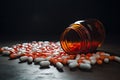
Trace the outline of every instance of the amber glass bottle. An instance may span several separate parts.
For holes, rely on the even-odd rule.
[[[77,21],[69,26],[69,28],[68,26],[62,34],[60,38],[60,43],[62,47],[62,48],[66,53],[70,54],[85,53],[91,52],[95,51],[98,47],[100,47],[104,40],[105,36],[105,31],[103,25],[99,20],[95,19],[85,19],[87,20],[83,20]]]

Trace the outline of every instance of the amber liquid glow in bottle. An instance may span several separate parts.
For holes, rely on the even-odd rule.
[[[69,28],[68,26],[62,34],[60,38],[60,43],[62,48],[66,53],[71,54],[86,53],[93,52],[99,47],[100,47],[104,40],[105,36],[105,31],[103,25],[99,20],[95,19],[85,19],[87,20],[83,20],[77,21],[69,26]]]

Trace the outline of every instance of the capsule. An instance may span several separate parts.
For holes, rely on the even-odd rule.
[[[35,58],[34,61],[36,63],[38,63],[45,60],[45,58]]]
[[[77,54],[75,58],[75,60],[79,60],[80,58],[80,54]]]
[[[56,65],[57,68],[59,69],[63,69],[63,64],[61,62],[57,62]]]
[[[28,57],[28,63],[32,63],[33,62],[33,58],[32,57]]]
[[[109,59],[107,58],[105,58],[104,61],[105,63],[109,63]]]
[[[88,70],[92,68],[93,67],[89,64],[85,63],[81,63],[79,67],[81,68],[79,69],[84,69]]]
[[[3,51],[2,50],[2,54],[8,56],[10,55],[10,51],[5,51],[7,50]]]
[[[90,64],[90,61],[88,60],[83,60],[84,63]]]
[[[46,60],[50,60],[52,57],[53,56],[50,56],[46,57]]]
[[[72,62],[68,65],[70,69],[71,68],[75,68],[79,65],[78,64],[77,62]]]
[[[19,58],[20,62],[24,62],[28,60],[28,56],[22,56]]]
[[[49,67],[50,63],[49,61],[41,61],[40,64],[41,67]]]
[[[68,60],[67,63],[69,64],[75,62],[77,62],[77,60]]]
[[[116,56],[114,57],[115,61],[120,62],[120,57],[118,56]]]
[[[10,54],[9,58],[10,56],[10,59],[14,59],[18,58],[18,55],[14,53]]]
[[[93,65],[97,62],[95,61],[97,60],[93,59],[89,62]]]

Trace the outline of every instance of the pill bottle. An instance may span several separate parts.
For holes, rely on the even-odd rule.
[[[104,40],[105,36],[105,31],[103,25],[99,20],[95,19],[88,19],[84,20],[80,20],[75,22],[65,29],[65,30],[62,34],[60,38],[60,43],[62,48],[66,53],[71,54],[76,54],[87,53],[96,51],[97,48],[101,46]]]

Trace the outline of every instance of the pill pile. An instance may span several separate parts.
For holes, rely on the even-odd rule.
[[[105,63],[109,63],[109,61],[115,61],[120,62],[120,58],[119,56],[115,56],[111,55],[108,53],[100,51],[93,53],[89,53],[85,54],[81,53],[82,54],[78,54],[72,55],[74,54],[69,54],[65,53],[61,47],[59,40],[58,42],[42,41],[33,41],[29,43],[16,44],[9,47],[7,46],[0,48],[0,51],[2,54],[3,55],[9,56],[10,59],[15,59],[19,58],[20,62],[24,62],[31,63],[39,64],[41,68],[42,67],[45,68],[50,66],[51,65],[57,66],[55,67],[58,69],[63,69],[66,64],[70,69],[77,68],[88,70],[92,68],[92,65],[99,64],[100,66],[103,62]]]

